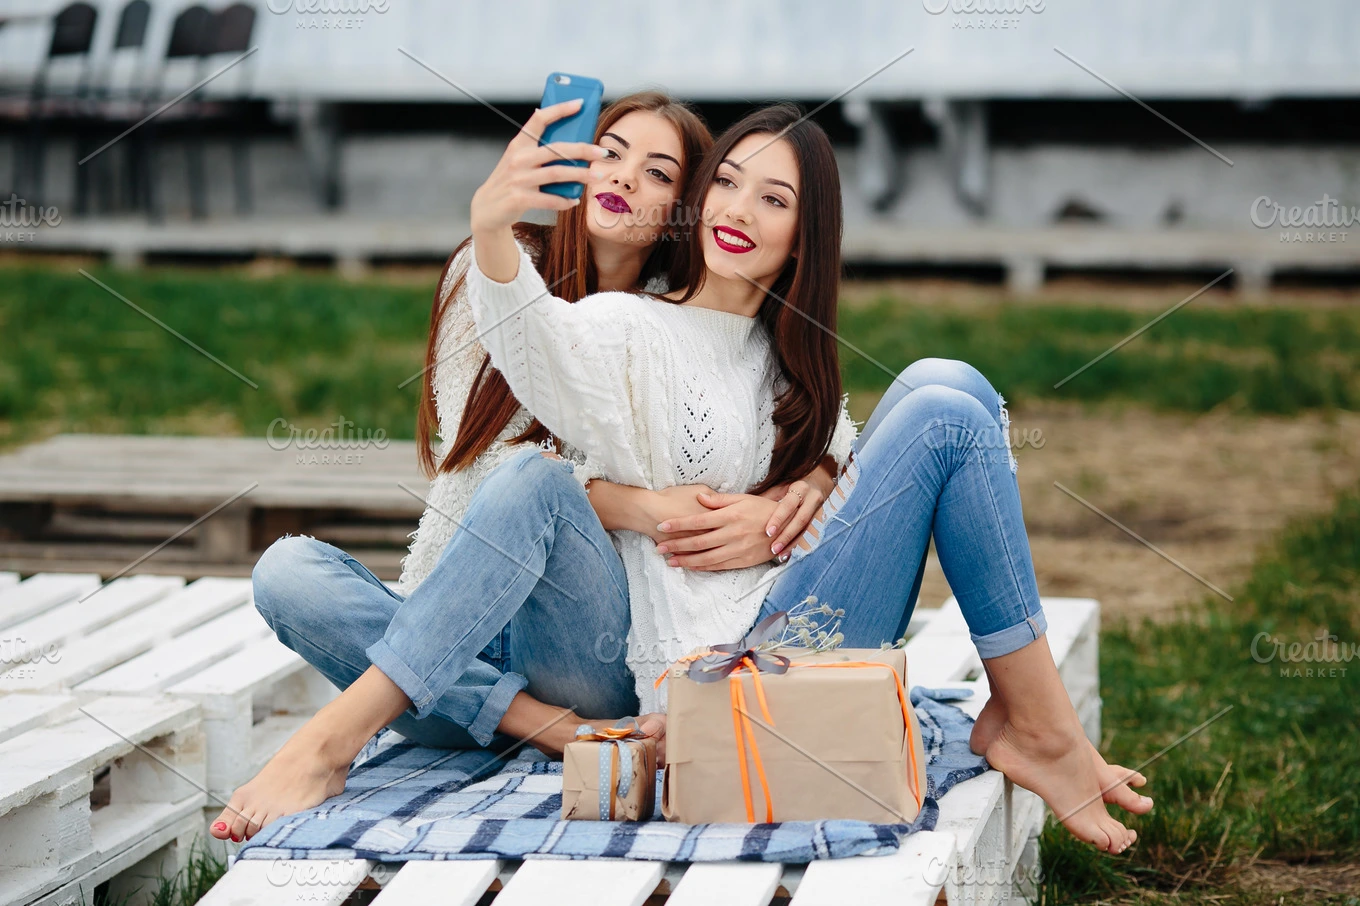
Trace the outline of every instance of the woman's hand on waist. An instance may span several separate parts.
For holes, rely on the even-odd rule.
[[[672,554],[668,561],[669,565],[700,570],[718,570],[748,567],[767,562],[774,556],[773,544],[783,542],[780,550],[801,533],[821,506],[821,492],[804,481],[797,481],[762,495],[705,493],[698,496],[698,502],[707,509],[705,513],[666,520],[663,524],[671,533],[686,533],[687,537],[666,540],[658,548],[659,552]]]

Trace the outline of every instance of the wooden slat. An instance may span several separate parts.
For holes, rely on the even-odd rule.
[[[445,861],[410,861],[405,863],[374,901],[374,906],[423,906],[436,903],[440,906],[473,906],[486,892],[505,864],[498,860],[449,860]]]
[[[250,580],[209,578],[200,580],[114,624],[103,628],[63,646],[60,659],[57,663],[44,662],[36,665],[34,675],[16,679],[0,679],[0,691],[53,691],[68,688],[147,650],[159,642],[200,624],[248,600],[250,593]]]
[[[0,744],[33,728],[45,725],[64,715],[74,712],[77,706],[77,699],[68,695],[0,695]]]
[[[76,599],[60,605],[11,628],[10,634],[23,638],[31,645],[56,644],[81,636],[110,624],[182,588],[185,582],[179,577],[153,576],[121,577],[91,594],[89,590]]]
[[[222,662],[214,670],[202,672],[169,688],[169,694],[206,698],[212,696],[233,697],[272,684],[296,671],[304,663],[300,656],[273,637],[268,637],[252,643]]]
[[[665,862],[595,859],[591,860],[530,860],[523,864],[495,900],[496,906],[541,906],[547,902],[563,906],[641,906],[656,888],[664,873]]]
[[[259,484],[243,501],[253,506],[291,506],[382,509],[397,514],[418,514],[424,506],[398,487],[399,481],[422,493],[429,483],[418,471],[413,442],[388,441],[386,448],[320,450],[274,449],[266,438],[220,438],[63,435],[0,457],[0,500],[132,503],[138,501],[164,510],[177,506],[197,507],[222,501],[255,482]],[[340,464],[308,464],[312,455],[349,458]]]
[[[345,901],[373,870],[375,863],[368,860],[269,860],[237,860],[226,875],[198,902],[199,906],[338,906]]]
[[[718,903],[727,906],[767,906],[779,886],[784,866],[777,863],[754,863],[723,862],[719,863],[692,863],[667,899],[668,906],[713,906]]]
[[[82,707],[84,711],[60,723],[35,729],[0,744],[0,814],[73,780],[101,764],[132,750],[135,744],[194,725],[199,717],[196,706],[189,702],[175,700],[112,697],[93,701]],[[183,798],[200,791],[188,780],[180,778],[172,784],[179,787],[177,796],[167,798]]]
[[[99,576],[92,574],[67,574],[39,573],[17,585],[13,585],[0,593],[0,629],[5,629],[25,621],[51,608],[77,597],[100,585]]]
[[[847,903],[880,904],[898,904],[902,906],[929,906],[935,902],[946,880],[949,868],[954,864],[955,844],[953,835],[939,832],[922,832],[905,837],[898,852],[887,856],[821,860],[810,863],[791,901],[791,906],[842,906]]]
[[[219,660],[239,650],[249,643],[267,636],[273,638],[271,629],[253,605],[243,605],[74,687],[77,694],[143,694],[160,691],[207,668],[217,669]]]

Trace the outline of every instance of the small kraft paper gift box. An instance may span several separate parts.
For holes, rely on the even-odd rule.
[[[667,756],[662,795],[662,812],[668,820],[689,823],[857,819],[877,823],[909,823],[918,815],[926,790],[925,759],[919,725],[905,689],[906,661],[902,648],[815,650],[791,646],[756,648],[781,636],[789,618],[784,611],[762,620],[740,643],[713,646],[711,654],[693,654],[672,665],[662,679],[668,683]]]
[[[636,718],[623,718],[612,727],[598,732],[588,724],[578,726],[575,739],[565,747],[563,755],[563,789],[561,818],[570,820],[639,821],[651,820],[654,811],[657,762],[655,738],[643,735]]]

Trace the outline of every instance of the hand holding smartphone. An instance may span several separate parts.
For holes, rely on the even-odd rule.
[[[578,112],[550,124],[539,138],[539,145],[561,142],[593,143],[599,115],[603,89],[602,83],[597,79],[558,72],[548,75],[540,107],[546,108],[551,105],[579,98],[583,101]],[[565,181],[546,184],[540,187],[541,191],[572,199],[581,198],[584,188],[581,181]],[[571,166],[586,168],[590,164],[582,160],[556,160],[545,166]]]

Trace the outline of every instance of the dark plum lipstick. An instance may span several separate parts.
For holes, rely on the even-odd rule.
[[[613,213],[620,214],[624,214],[631,213],[631,208],[626,201],[620,196],[612,192],[598,193],[595,197],[598,203],[605,209]]]

